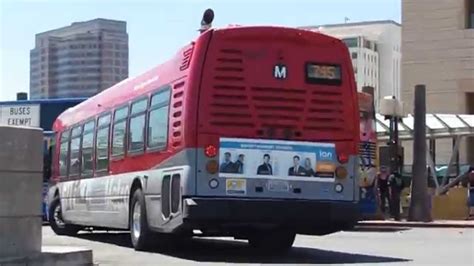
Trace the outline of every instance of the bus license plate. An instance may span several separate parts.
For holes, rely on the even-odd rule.
[[[268,189],[269,191],[278,192],[285,192],[289,191],[289,182],[285,181],[277,180],[269,180],[267,184]]]
[[[246,195],[246,180],[244,179],[227,179],[226,182],[226,194],[231,195]]]

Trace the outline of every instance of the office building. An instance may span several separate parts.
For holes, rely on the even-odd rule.
[[[433,0],[429,1],[409,0],[402,0],[402,51],[403,55],[402,64],[403,86],[402,97],[412,111],[413,106],[414,86],[418,84],[425,84],[427,93],[427,111],[435,113],[468,114],[474,114],[474,0]],[[461,143],[460,160],[462,164],[467,162],[474,163],[474,139]],[[437,153],[440,160],[447,164],[451,155],[452,141],[448,139],[443,146],[437,145]]]
[[[103,19],[95,19],[90,21],[73,23],[69,26],[37,34],[35,44],[35,48],[30,51],[30,99],[77,97],[89,97],[115,84],[128,77],[128,35],[126,29],[126,22]]]
[[[375,88],[375,101],[377,110],[379,101],[384,97],[393,95],[400,99],[400,82],[401,54],[400,50],[401,42],[401,25],[391,20],[385,21],[374,21],[350,23],[315,26],[303,27],[301,28],[317,31],[327,35],[342,39],[348,47],[351,54],[357,85],[359,90],[365,86],[371,86]]]

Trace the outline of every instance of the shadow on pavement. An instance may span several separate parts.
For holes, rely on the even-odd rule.
[[[151,253],[158,253],[178,258],[200,262],[216,262],[239,263],[258,263],[265,264],[270,263],[275,264],[340,264],[363,263],[378,263],[401,262],[406,262],[410,260],[400,258],[376,256],[349,253],[334,251],[305,247],[295,247],[287,254],[283,255],[265,255],[259,254],[249,248],[245,241],[236,241],[224,239],[215,239],[195,238],[177,246],[152,250]],[[129,239],[129,234],[125,233],[88,233],[84,234],[79,234],[78,237],[87,240],[117,245],[124,247],[132,248]]]
[[[390,226],[367,226],[363,225],[365,226],[355,226],[354,228],[350,230],[345,230],[348,232],[375,232],[382,233],[386,232],[388,233],[399,232],[404,231],[411,230],[411,228],[404,227]]]

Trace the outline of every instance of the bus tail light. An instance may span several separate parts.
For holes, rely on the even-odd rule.
[[[337,178],[342,179],[346,178],[348,174],[348,172],[346,168],[342,166],[338,166],[340,167],[337,167],[335,173]]]
[[[210,158],[215,157],[217,154],[217,148],[213,145],[209,145],[205,148],[205,152],[204,150],[206,156]]]
[[[341,153],[338,155],[338,159],[341,164],[343,164],[347,163],[349,159],[347,154],[343,153]]]
[[[218,164],[216,160],[212,160],[208,161],[206,165],[206,169],[208,173],[213,174],[217,173],[218,169]]]

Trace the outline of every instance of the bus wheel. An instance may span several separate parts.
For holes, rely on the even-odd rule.
[[[294,242],[296,235],[294,232],[284,230],[280,231],[267,230],[255,232],[251,235],[250,235],[248,240],[251,247],[256,249],[260,252],[265,253],[281,253],[288,252],[291,248]]]
[[[133,247],[137,250],[147,250],[151,247],[153,235],[153,232],[150,231],[147,221],[146,209],[145,205],[145,201],[143,193],[141,189],[137,189],[134,193],[131,201],[130,214],[130,230],[131,240]]]
[[[77,233],[80,229],[81,228],[75,225],[70,225],[65,223],[62,216],[62,211],[59,197],[56,197],[52,202],[49,208],[49,222],[50,226],[54,232],[58,235],[70,235],[68,236],[76,235]]]

